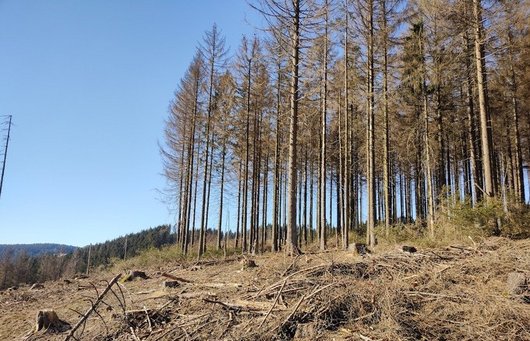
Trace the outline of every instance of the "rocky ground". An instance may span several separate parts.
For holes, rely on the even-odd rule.
[[[279,253],[253,257],[236,257],[192,263],[154,264],[146,269],[133,269],[145,272],[148,278],[123,274],[97,302],[110,281],[118,275],[117,271],[100,272],[89,277],[50,282],[34,288],[25,286],[0,292],[0,340],[66,340],[70,334],[74,340],[323,340],[530,340],[530,294],[528,287],[530,268],[530,240],[513,241],[501,238],[490,238],[469,246],[453,245],[445,248],[431,249],[418,248],[417,252],[404,252],[402,247],[361,256],[354,251],[335,251],[311,253],[292,258]],[[51,308],[63,322],[36,332],[37,313]],[[72,333],[84,314],[87,320]],[[85,314],[95,304],[95,311]]]

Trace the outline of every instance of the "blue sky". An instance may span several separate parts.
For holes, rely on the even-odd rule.
[[[153,226],[173,222],[173,216],[156,191],[165,187],[157,142],[162,140],[162,132],[169,102],[178,83],[189,63],[204,32],[216,22],[227,38],[227,43],[234,53],[243,34],[252,34],[254,28],[247,22],[260,22],[259,16],[244,0],[150,1],[144,0],[124,1],[52,1],[0,0],[0,115],[13,114],[13,126],[3,192],[0,201],[0,243],[58,242],[80,246],[109,239]]]

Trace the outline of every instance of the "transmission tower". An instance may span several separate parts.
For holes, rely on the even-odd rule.
[[[3,185],[4,176],[5,172],[7,157],[8,145],[9,147],[10,132],[12,124],[12,115],[8,115],[5,123],[3,124],[8,128],[4,128],[3,131],[7,131],[7,134],[4,140],[3,152],[0,182],[0,197],[1,197]]]

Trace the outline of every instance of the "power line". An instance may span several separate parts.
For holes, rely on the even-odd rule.
[[[8,115],[7,132],[7,137],[5,141],[4,156],[3,154],[2,170],[0,180],[0,198],[2,192],[4,176],[5,172],[7,156],[7,152],[9,143],[10,135],[10,131],[12,123],[12,115]]]

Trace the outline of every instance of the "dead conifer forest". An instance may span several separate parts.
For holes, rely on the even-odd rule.
[[[165,182],[164,197],[175,219],[161,228],[168,244],[131,235],[122,242],[107,242],[118,250],[109,257],[105,244],[77,253],[75,266],[44,283],[16,285],[0,292],[0,339],[55,340],[530,340],[530,0],[250,0],[246,3],[259,17],[254,35],[242,36],[238,46],[228,46],[221,26],[207,27],[195,50],[181,52],[189,55],[189,67],[176,83],[159,144]]]
[[[261,0],[249,3],[265,19],[259,34],[242,38],[239,46],[230,54],[221,29],[215,25],[205,33],[175,93],[166,124],[162,153],[168,195],[176,212],[176,239],[185,254],[193,251],[200,258],[207,249],[207,239],[217,239],[213,246],[218,250],[227,244],[250,254],[283,250],[296,256],[308,245],[317,243],[320,249],[347,249],[355,237],[373,248],[381,238],[388,238],[410,227],[419,235],[434,240],[471,229],[485,234],[519,237],[528,235],[528,166],[530,157],[529,74],[530,54],[529,1],[400,1],[396,0],[292,1]]]

